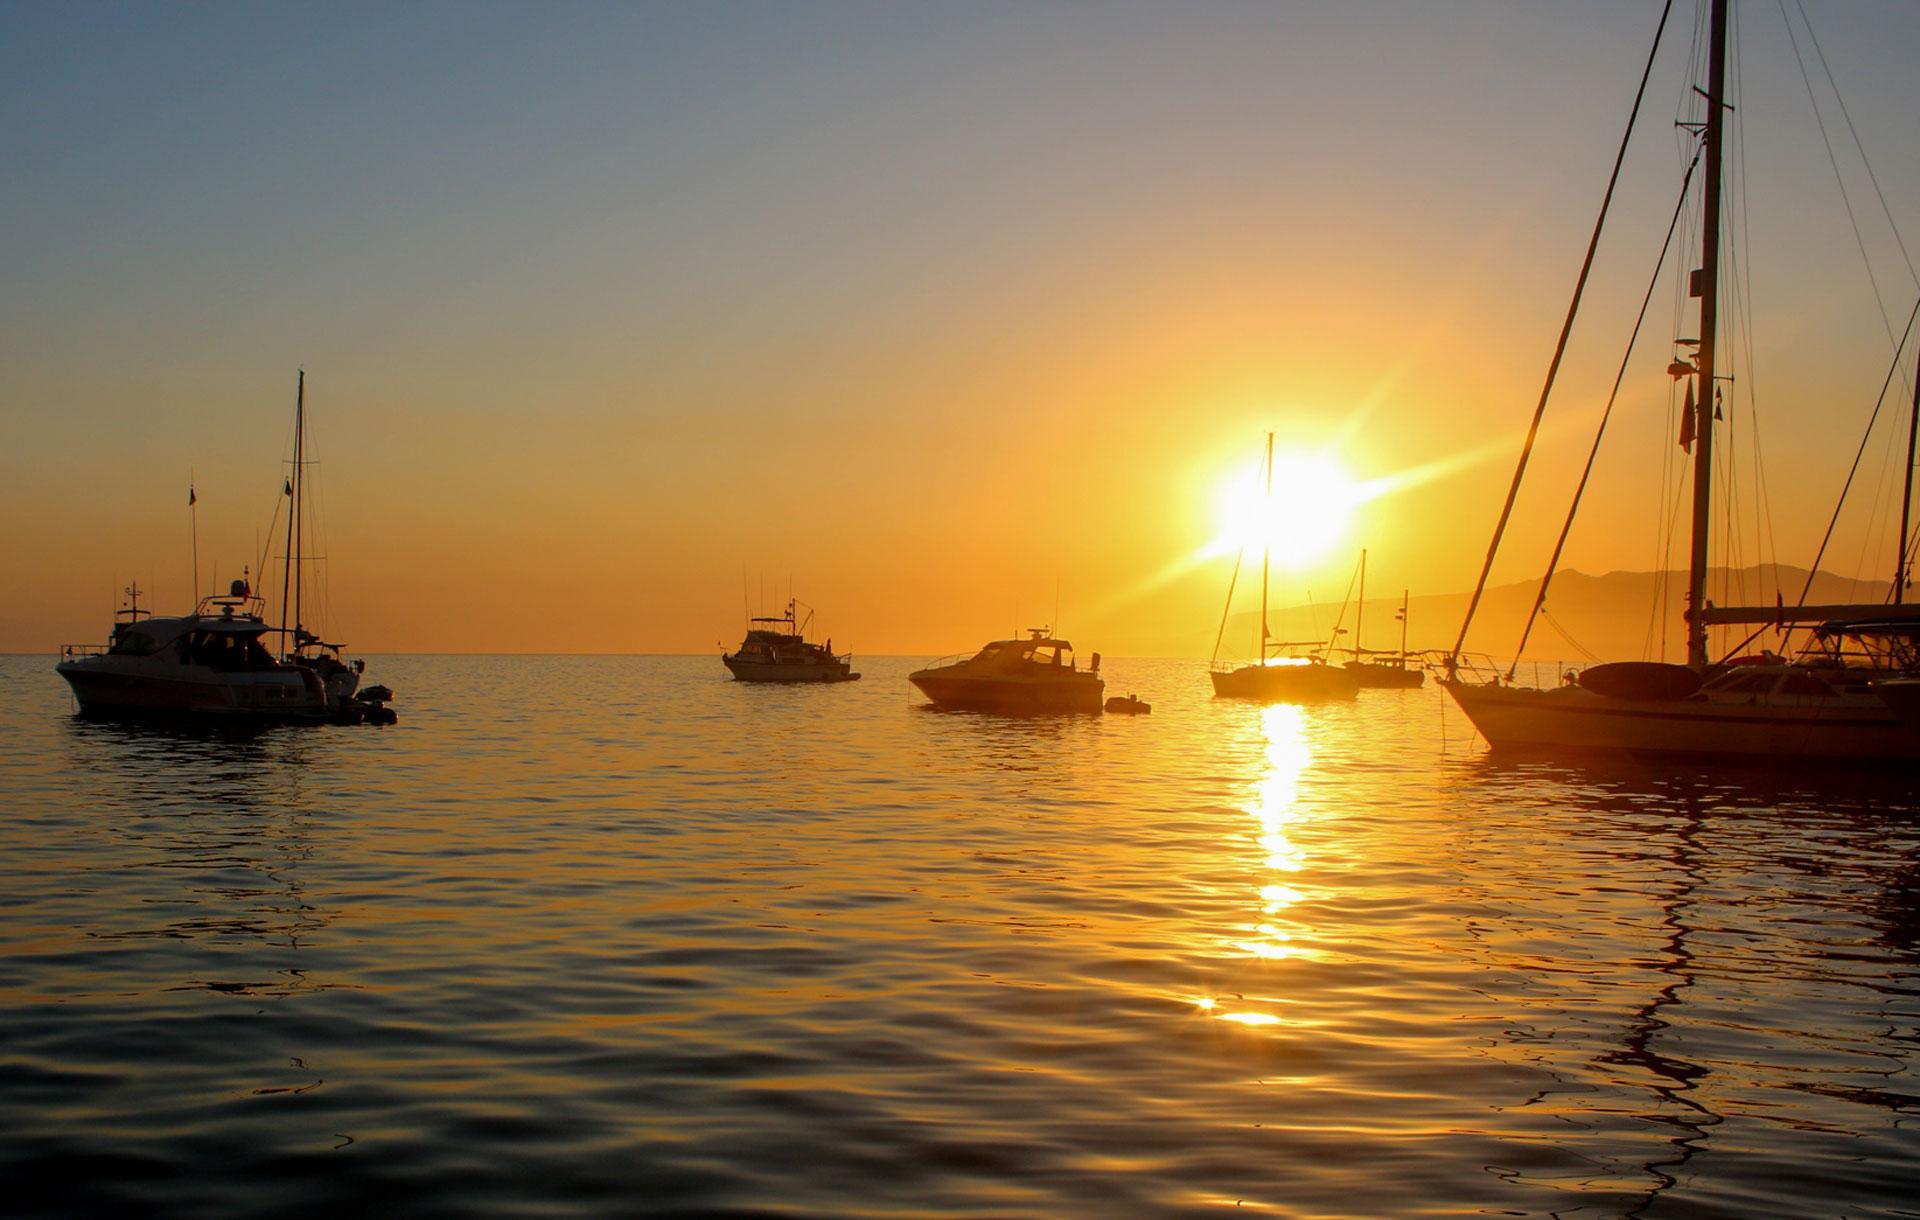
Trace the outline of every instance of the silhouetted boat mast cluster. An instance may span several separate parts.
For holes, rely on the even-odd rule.
[[[1914,425],[1910,423],[1901,530],[1890,604],[1804,605],[1747,606],[1715,607],[1706,597],[1713,500],[1713,442],[1726,378],[1717,374],[1725,147],[1727,114],[1728,2],[1713,0],[1709,20],[1704,122],[1684,125],[1700,138],[1704,168],[1700,264],[1690,275],[1690,291],[1700,300],[1697,338],[1678,338],[1669,373],[1686,384],[1681,443],[1692,451],[1692,494],[1685,664],[1645,661],[1599,664],[1566,676],[1559,688],[1537,689],[1515,683],[1515,671],[1475,674],[1462,649],[1519,489],[1603,228],[1628,141],[1623,141],[1538,407],[1442,683],[1492,747],[1616,753],[1732,755],[1787,761],[1920,759],[1920,736],[1904,725],[1920,720],[1920,608],[1902,602],[1907,577]],[[1793,629],[1811,627],[1808,641],[1792,661],[1767,649],[1742,654],[1770,625],[1789,638]],[[1721,659],[1710,656],[1708,629],[1719,624],[1756,627]],[[1587,478],[1583,478],[1533,608],[1538,615]],[[1632,113],[1637,116],[1660,40],[1658,32]],[[1693,170],[1690,166],[1673,217],[1683,215]],[[1920,394],[1916,391],[1914,420],[1920,420]],[[1893,365],[1904,357],[1905,337]]]

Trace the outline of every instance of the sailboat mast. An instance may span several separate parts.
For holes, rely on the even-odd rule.
[[[1897,550],[1892,600],[1895,605],[1903,603],[1907,572],[1907,555],[1913,476],[1916,457],[1916,441],[1920,439],[1920,369],[1916,369],[1912,410],[1910,414],[1909,440],[1904,478],[1901,525],[1896,541]]]
[[[285,553],[283,557],[283,587],[281,603],[280,634],[283,648],[287,648],[287,619],[292,597],[291,587],[294,570],[295,540],[295,522],[298,500],[294,499],[288,517]],[[296,432],[293,470],[287,481],[285,495],[294,498],[294,482],[298,477],[300,450],[300,439],[304,394],[304,370],[300,370],[296,402]]]
[[[1405,663],[1407,646],[1407,618],[1408,614],[1410,590],[1403,590],[1403,604],[1400,619],[1402,625],[1400,657],[1403,664]]]
[[[291,554],[293,569],[293,583],[294,645],[297,651],[304,621],[301,614],[304,534],[303,510],[304,478],[304,373],[301,369],[296,409],[295,466],[293,481],[294,548]]]
[[[1359,597],[1356,607],[1356,622],[1354,632],[1353,654],[1357,660],[1362,658],[1362,631],[1365,597],[1365,577],[1367,552],[1364,547],[1361,553],[1359,571]]]
[[[1716,396],[1715,363],[1718,304],[1718,268],[1721,233],[1727,27],[1727,0],[1713,0],[1710,18],[1709,80],[1706,93],[1707,115],[1704,132],[1706,162],[1703,207],[1702,266],[1695,272],[1701,304],[1697,383],[1691,536],[1687,617],[1688,633],[1688,664],[1697,669],[1708,664],[1707,627],[1705,620],[1708,549],[1712,488],[1712,436]]]
[[[1260,623],[1261,646],[1258,661],[1263,667],[1267,662],[1269,633],[1267,608],[1271,541],[1270,536],[1273,526],[1271,515],[1271,497],[1273,434],[1269,432],[1266,443],[1265,466],[1265,496],[1263,502],[1262,516],[1264,520]]]

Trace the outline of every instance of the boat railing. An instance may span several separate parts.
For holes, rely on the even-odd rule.
[[[1505,670],[1490,654],[1462,652],[1454,655],[1450,667],[1444,658],[1439,665],[1441,669],[1451,668],[1453,677],[1469,685],[1500,685],[1504,683]]]
[[[979,654],[980,648],[945,655],[926,662],[921,668],[926,669],[942,668],[957,664],[974,658]]]
[[[209,595],[202,597],[196,605],[195,614],[201,617],[222,617],[227,618],[242,617],[263,618],[266,602],[263,596],[249,593],[242,595],[229,594]]]
[[[70,643],[61,645],[60,654],[63,660],[106,655],[109,650],[109,645],[98,643]]]

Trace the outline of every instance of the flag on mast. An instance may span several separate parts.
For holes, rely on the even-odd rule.
[[[190,507],[194,506],[197,499],[193,485],[190,481],[189,499],[188,503]]]

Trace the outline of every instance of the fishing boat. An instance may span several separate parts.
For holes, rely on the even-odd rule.
[[[117,612],[107,643],[64,645],[55,670],[68,682],[83,713],[148,715],[345,723],[394,723],[387,687],[358,688],[365,662],[345,659],[341,644],[327,642],[306,629],[302,615],[305,467],[304,373],[296,397],[294,459],[283,489],[289,505],[280,625],[267,622],[265,599],[253,589],[249,575],[231,582],[226,593],[198,599],[191,614],[159,617],[140,606],[138,584],[128,587],[128,604]],[[266,644],[271,636],[281,645],[278,654]]]
[[[724,665],[737,681],[765,683],[826,683],[858,680],[861,675],[851,670],[852,653],[835,655],[829,642],[816,645],[805,638],[806,629],[814,614],[810,607],[804,620],[797,618],[799,603],[790,597],[783,615],[751,617],[746,637],[735,652],[721,656]]]
[[[1069,641],[1054,638],[1049,627],[1030,628],[1026,639],[994,640],[972,655],[960,654],[941,659],[909,675],[909,681],[937,707],[1008,714],[1099,713],[1103,708],[1104,680],[1099,676],[1100,654],[1093,653],[1089,669],[1079,669]]]
[[[1911,486],[1916,426],[1920,426],[1920,390],[1909,429],[1906,490],[1889,604],[1732,606],[1716,606],[1707,599],[1709,529],[1713,514],[1713,442],[1724,377],[1717,376],[1723,167],[1727,111],[1728,0],[1713,0],[1708,20],[1707,81],[1697,92],[1705,111],[1703,121],[1685,126],[1701,143],[1694,165],[1702,165],[1700,266],[1690,274],[1689,291],[1700,300],[1697,338],[1678,338],[1668,374],[1685,383],[1680,444],[1692,454],[1691,533],[1686,611],[1687,661],[1604,662],[1564,676],[1556,687],[1532,687],[1516,680],[1518,663],[1489,675],[1464,654],[1465,639],[1513,506],[1580,300],[1576,289],[1521,457],[1442,683],[1493,749],[1537,749],[1566,754],[1713,755],[1794,764],[1836,761],[1912,763],[1920,760],[1920,735],[1905,728],[1895,710],[1914,694],[1903,678],[1914,676],[1920,607],[1902,604],[1909,577]],[[1587,480],[1584,474],[1524,630],[1539,616]],[[1710,654],[1708,628],[1729,625],[1754,629],[1740,644],[1718,658]],[[1691,194],[1684,181],[1660,259],[1662,267]],[[1603,204],[1578,282],[1584,286],[1607,214]],[[1769,627],[1782,636],[1780,649],[1745,652]],[[1906,352],[1905,337],[1888,372],[1889,385]],[[1785,645],[1801,630],[1806,639],[1793,656]],[[1586,468],[1591,474],[1598,436]]]
[[[1218,659],[1245,550],[1236,560],[1208,672],[1216,697],[1241,698],[1262,701],[1308,701],[1355,696],[1361,682],[1345,668],[1327,664],[1324,645],[1319,642],[1279,641],[1271,637],[1268,620],[1268,597],[1271,556],[1271,541],[1263,539],[1262,569],[1258,653],[1254,663],[1235,666]],[[1273,472],[1273,433],[1267,434],[1264,463],[1265,494],[1271,498]]]
[[[1409,592],[1403,589],[1403,604],[1395,616],[1401,625],[1400,649],[1396,652],[1366,649],[1362,643],[1361,630],[1364,618],[1366,561],[1368,552],[1362,549],[1359,567],[1359,587],[1352,647],[1348,650],[1354,658],[1344,663],[1342,668],[1354,677],[1362,688],[1416,688],[1424,685],[1425,671],[1410,663],[1406,645]]]

